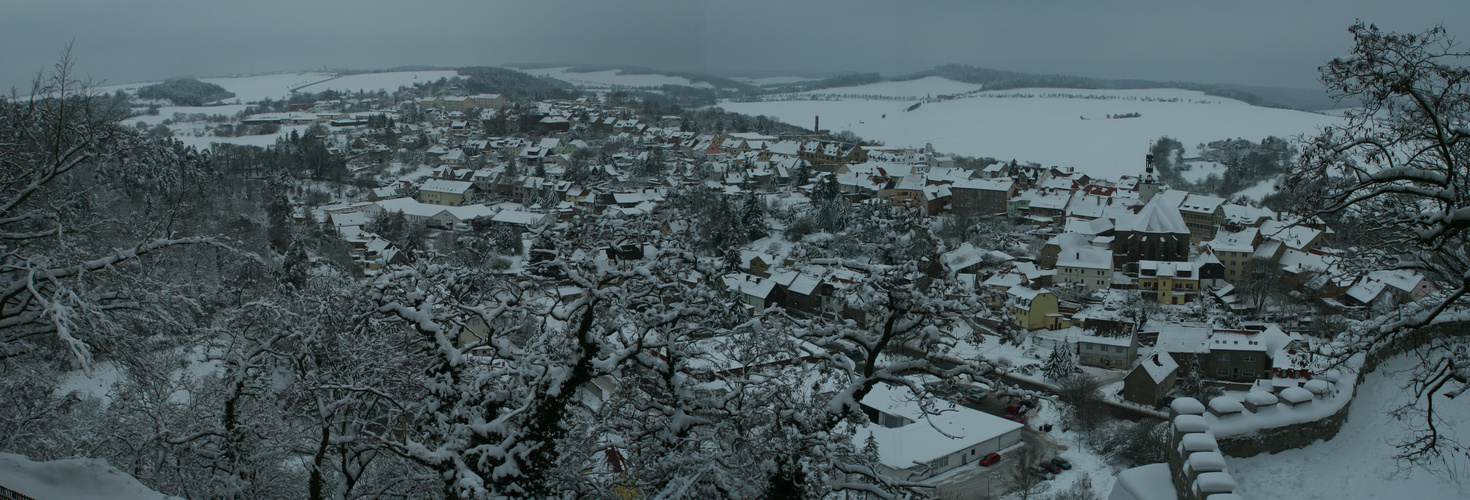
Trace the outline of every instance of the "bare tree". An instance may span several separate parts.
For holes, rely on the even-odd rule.
[[[1309,141],[1288,177],[1288,187],[1305,195],[1308,216],[1374,221],[1380,253],[1392,267],[1424,273],[1441,291],[1343,335],[1336,340],[1351,348],[1338,352],[1340,359],[1358,353],[1385,353],[1423,345],[1429,351],[1411,386],[1414,397],[1409,405],[1421,407],[1422,433],[1400,444],[1398,457],[1414,465],[1443,466],[1450,460],[1464,460],[1464,447],[1437,429],[1434,400],[1459,396],[1470,381],[1470,362],[1462,329],[1424,329],[1433,322],[1470,320],[1466,297],[1470,292],[1470,118],[1470,53],[1459,48],[1441,26],[1409,35],[1383,31],[1361,21],[1350,28],[1356,42],[1351,56],[1334,59],[1321,68],[1323,82],[1334,97],[1360,107],[1345,113],[1343,124],[1329,126]]]
[[[65,352],[84,367],[89,366],[96,343],[112,341],[107,336],[128,333],[115,319],[119,311],[159,311],[112,278],[142,257],[174,247],[204,243],[220,244],[217,238],[183,235],[175,213],[165,207],[177,206],[180,184],[199,172],[201,157],[177,144],[145,139],[115,123],[126,108],[75,77],[69,47],[49,74],[38,74],[27,97],[13,92],[0,100],[0,246],[5,249],[0,258],[0,360],[45,349]],[[121,222],[97,209],[116,197],[119,188],[133,189],[152,204],[151,223]],[[100,195],[110,189],[110,199]]]
[[[1094,429],[1106,415],[1097,407],[1100,396],[1099,391],[1102,385],[1097,379],[1084,374],[1075,374],[1060,380],[1057,384],[1059,399],[1070,407],[1064,412],[1067,419],[1074,425],[1085,430]]]

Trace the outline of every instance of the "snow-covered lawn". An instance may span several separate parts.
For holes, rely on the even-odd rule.
[[[612,86],[651,88],[667,85],[677,85],[708,88],[713,86],[703,82],[693,82],[687,78],[670,76],[658,74],[625,74],[619,70],[612,70],[582,73],[569,72],[570,67],[525,69],[515,68],[511,69],[538,76],[547,76],[583,87],[614,87]]]
[[[1348,420],[1334,439],[1273,455],[1260,455],[1248,458],[1227,458],[1228,465],[1239,486],[1237,492],[1246,498],[1340,499],[1345,498],[1408,499],[1421,500],[1470,498],[1470,491],[1463,483],[1467,473],[1463,448],[1458,463],[1458,484],[1420,470],[1401,471],[1392,456],[1396,453],[1395,443],[1411,435],[1411,421],[1397,420],[1389,413],[1411,397],[1406,389],[1410,370],[1418,359],[1404,356],[1381,363],[1376,371],[1367,375],[1350,406]],[[1438,428],[1463,443],[1470,438],[1470,400],[1439,397],[1434,402],[1436,410],[1445,420]]]
[[[1241,196],[1258,201],[1271,194],[1277,192],[1276,183],[1280,181],[1280,176],[1264,180],[1259,182],[1253,186],[1242,190],[1236,193],[1237,196]]]
[[[452,78],[458,76],[458,72],[453,70],[435,70],[433,71],[417,71],[389,72],[346,75],[298,89],[302,92],[321,92],[329,89],[343,91],[367,91],[384,90],[391,93],[401,87],[408,86],[410,87],[416,83],[426,83],[435,81],[441,78]]]
[[[1189,169],[1180,171],[1181,177],[1191,182],[1199,182],[1204,180],[1211,175],[1219,177],[1223,177],[1227,170],[1225,166],[1216,162],[1204,161],[1191,161],[1186,163]]]
[[[1094,177],[1113,178],[1141,173],[1150,142],[1167,135],[1189,145],[1231,138],[1261,139],[1270,136],[1284,137],[1314,133],[1320,126],[1338,121],[1336,117],[1299,111],[1251,106],[1243,102],[1177,89],[1113,90],[1045,89],[1015,89],[978,93],[973,96],[938,102],[926,102],[912,112],[905,111],[913,102],[878,99],[807,100],[721,103],[720,108],[750,115],[769,115],[789,123],[808,124],[818,115],[824,128],[836,131],[849,130],[866,139],[882,141],[889,147],[921,147],[932,143],[937,150],[960,155],[1037,162],[1047,165],[1074,166]],[[841,89],[823,89],[817,93],[879,94],[897,96],[920,96],[964,90],[966,84],[928,78],[907,82],[887,82]],[[1137,118],[1109,119],[1105,116],[1140,112]]]

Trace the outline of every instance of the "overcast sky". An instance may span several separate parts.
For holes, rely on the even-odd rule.
[[[356,1],[264,0],[220,2],[204,0],[13,0],[0,3],[0,86],[24,86],[36,72],[54,63],[63,47],[73,40],[78,72],[115,84],[181,76],[206,76],[329,68],[377,69],[405,65],[461,66],[536,61],[641,65],[661,69],[729,74],[733,72],[814,73],[874,71],[893,76],[951,62],[1018,71],[1104,77],[1315,88],[1317,65],[1352,48],[1347,26],[1359,18],[1393,31],[1419,31],[1441,22],[1456,37],[1470,37],[1470,0],[1348,0],[988,1],[633,1],[545,0],[522,2],[476,1]]]

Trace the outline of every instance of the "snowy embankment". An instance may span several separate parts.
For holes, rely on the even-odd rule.
[[[1228,465],[1238,484],[1237,492],[1246,498],[1338,499],[1345,498],[1410,498],[1418,500],[1470,498],[1470,492],[1463,483],[1467,464],[1463,448],[1447,474],[1433,475],[1422,469],[1401,468],[1393,457],[1400,451],[1393,445],[1413,436],[1421,423],[1410,417],[1399,419],[1392,412],[1413,397],[1407,389],[1417,357],[1405,355],[1380,363],[1375,371],[1366,375],[1348,409],[1347,421],[1333,439],[1298,449],[1246,458],[1227,458]],[[1470,400],[1435,397],[1434,408],[1443,420],[1436,426],[1444,436],[1462,443],[1470,436]]]
[[[21,455],[0,452],[0,487],[35,499],[100,500],[165,500],[177,498],[168,496],[147,488],[135,478],[109,465],[106,461],[98,459],[69,459],[44,462],[34,462]],[[0,497],[10,498],[4,491],[0,489]]]
[[[851,131],[865,139],[881,141],[888,147],[922,147],[928,144],[945,153],[1074,167],[1095,177],[1112,178],[1140,174],[1150,143],[1163,135],[1178,139],[1187,147],[1220,139],[1241,138],[1259,140],[1268,136],[1287,137],[1315,133],[1321,126],[1339,121],[1338,117],[1299,111],[1252,106],[1243,102],[1180,89],[1110,90],[1058,89],[1020,89],[980,92],[949,100],[929,100],[912,111],[905,110],[918,101],[899,101],[892,98],[961,93],[976,86],[933,77],[905,82],[882,82],[863,86],[817,90],[810,94],[886,96],[891,98],[842,98],[830,100],[801,100],[803,95],[773,96],[765,102],[722,102],[719,108],[750,115],[768,115],[789,123],[807,125],[819,116],[823,129]],[[1133,118],[1111,118],[1107,116],[1140,114]]]

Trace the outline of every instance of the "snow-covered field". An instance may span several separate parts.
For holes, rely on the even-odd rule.
[[[289,136],[292,131],[302,134],[306,132],[310,125],[296,125],[292,126],[282,126],[276,134],[255,135],[234,137],[218,137],[210,135],[194,136],[175,131],[174,137],[185,144],[201,150],[209,148],[210,144],[217,143],[258,146],[262,147],[274,145],[279,137]]]
[[[459,75],[457,71],[449,70],[436,70],[432,71],[413,71],[374,73],[350,75],[346,75],[298,89],[303,92],[320,92],[330,89],[342,91],[381,90],[392,92],[403,86],[411,86],[416,83],[422,83],[435,81],[441,78],[452,78]]]
[[[235,77],[201,78],[200,81],[216,84],[237,95],[225,101],[233,103],[237,100],[242,103],[255,102],[267,97],[276,100],[288,98],[293,89],[310,92],[319,92],[330,89],[341,90],[396,90],[401,86],[409,86],[417,82],[424,82],[456,76],[458,72],[450,70],[413,71],[373,73],[338,76],[332,73],[312,72],[290,73]],[[136,93],[137,89],[160,82],[145,82],[102,86],[97,90],[109,93],[119,90],[130,93]],[[168,117],[172,113],[165,111],[161,116]],[[204,108],[206,113],[215,108]]]
[[[1337,436],[1328,441],[1277,454],[1243,458],[1227,458],[1227,463],[1239,486],[1237,492],[1246,498],[1357,499],[1409,499],[1422,500],[1470,498],[1470,484],[1463,484],[1469,473],[1462,448],[1455,473],[1461,485],[1418,469],[1401,472],[1392,457],[1396,451],[1393,444],[1409,436],[1409,421],[1396,420],[1389,412],[1408,399],[1408,371],[1418,359],[1405,355],[1380,364],[1376,371],[1366,376],[1351,404],[1348,419]],[[1437,427],[1462,443],[1470,439],[1470,402],[1462,398],[1452,400],[1441,396],[1434,401],[1436,411],[1447,420]]]
[[[236,97],[226,100],[232,103],[237,100],[242,103],[250,103],[268,97],[272,99],[282,99],[289,96],[291,89],[327,80],[333,77],[332,73],[310,72],[235,77],[199,78],[200,81],[218,85],[231,92],[236,93]],[[140,88],[160,82],[145,82],[102,86],[98,90],[109,93],[120,90],[134,94]]]
[[[232,104],[228,105],[194,107],[184,106],[163,106],[159,108],[159,115],[141,115],[126,119],[121,122],[123,125],[134,126],[139,122],[149,126],[160,124],[163,120],[175,118],[175,114],[182,114],[186,115],[201,114],[208,116],[215,115],[221,115],[232,118],[237,114],[245,110],[249,106],[244,104]]]
[[[708,88],[713,86],[703,82],[694,82],[686,78],[655,74],[624,74],[619,70],[612,70],[582,73],[568,72],[569,67],[531,69],[511,68],[518,71],[539,76],[549,76],[579,86],[597,88],[618,86],[623,87],[640,87],[644,88],[659,87],[665,85],[677,85]]]
[[[852,87],[839,87],[820,89],[793,95],[875,95],[893,98],[909,98],[920,99],[980,90],[980,85],[959,82],[936,76],[931,76],[914,80],[898,82],[887,81]],[[901,109],[913,103],[904,103]]]
[[[1044,89],[1016,89],[978,93],[965,98],[925,103],[912,112],[904,111],[915,102],[902,100],[849,98],[834,100],[803,100],[720,103],[723,109],[746,114],[772,116],[789,123],[808,124],[818,115],[824,128],[836,131],[849,130],[866,139],[881,141],[891,147],[920,147],[932,143],[936,150],[955,154],[1076,167],[1094,176],[1109,178],[1140,173],[1150,142],[1167,134],[1187,146],[1231,137],[1259,140],[1268,136],[1288,137],[1313,133],[1321,126],[1339,118],[1307,112],[1251,106],[1243,102],[1177,89],[1112,90]],[[822,94],[880,95],[897,97],[935,95],[960,92],[975,86],[933,77],[906,82],[883,82],[870,85],[815,91]],[[1108,115],[1139,113],[1137,118],[1108,119]]]

